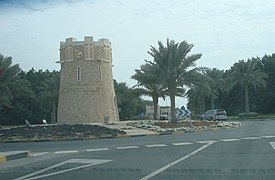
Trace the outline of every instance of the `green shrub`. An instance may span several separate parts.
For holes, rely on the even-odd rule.
[[[250,112],[246,113],[245,112],[243,113],[239,113],[239,118],[250,117],[258,117],[258,113],[254,112]]]

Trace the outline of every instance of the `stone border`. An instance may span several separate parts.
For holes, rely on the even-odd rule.
[[[19,159],[28,157],[32,154],[31,153],[30,151],[9,151],[7,152],[0,152],[0,164],[3,163],[4,163],[11,160]]]

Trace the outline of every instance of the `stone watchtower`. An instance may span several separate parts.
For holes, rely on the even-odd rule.
[[[93,41],[93,37],[85,37],[83,41],[77,41],[73,38],[67,38],[65,42],[63,41],[60,42],[60,59],[61,67],[60,84],[58,108],[57,122],[63,124],[88,123],[103,122],[107,120],[110,122],[115,122],[119,120],[112,73],[112,55],[111,42],[107,39],[100,39],[97,41]]]

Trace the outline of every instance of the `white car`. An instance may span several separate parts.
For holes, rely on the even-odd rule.
[[[209,110],[202,114],[200,118],[202,120],[219,120],[226,121],[227,117],[227,114],[225,110],[223,109],[216,109],[214,110]]]
[[[160,115],[160,120],[168,120],[168,115]]]

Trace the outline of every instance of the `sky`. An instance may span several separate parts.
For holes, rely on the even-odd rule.
[[[274,53],[275,47],[275,0],[269,0],[261,1],[257,0],[0,0],[0,54],[13,57],[13,62],[20,65],[23,70],[38,69],[60,70],[60,64],[55,63],[59,58],[59,43],[69,37],[73,37],[80,41],[84,40],[84,36],[93,36],[95,40],[102,38],[107,38],[112,42],[113,62],[113,77],[119,82],[125,82],[131,87],[137,83],[130,78],[145,60],[153,60],[147,52],[151,45],[157,47],[157,42],[161,41],[165,43],[167,38],[180,42],[185,40],[194,46],[190,54],[201,53],[203,57],[197,61],[197,66],[201,66],[225,70],[230,68],[234,63],[240,60]],[[177,97],[176,106],[186,105],[186,99]],[[160,105],[170,105],[169,100],[160,101]]]

